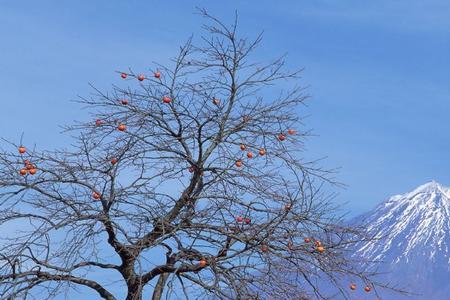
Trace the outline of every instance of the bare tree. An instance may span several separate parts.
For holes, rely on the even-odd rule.
[[[331,282],[342,296],[349,297],[348,285],[342,286],[342,278],[359,281],[373,291],[384,285],[371,279],[372,274],[359,269],[357,264],[348,258],[346,251],[348,245],[362,238],[357,229],[346,226],[334,212],[333,199],[322,190],[323,184],[334,183],[330,172],[303,158],[304,142],[308,132],[304,130],[300,113],[306,98],[302,87],[285,88],[286,82],[298,80],[300,71],[288,72],[282,57],[265,64],[253,63],[251,55],[261,41],[261,35],[253,40],[237,37],[237,18],[230,27],[201,9],[207,21],[199,46],[195,46],[191,39],[182,47],[170,66],[157,65],[151,76],[127,71],[119,75],[134,88],[115,86],[110,94],[96,90],[92,97],[80,98],[79,102],[91,109],[94,121],[76,123],[65,128],[74,138],[75,143],[66,149],[47,151],[21,148],[18,154],[16,149],[23,145],[12,143],[0,153],[0,222],[2,230],[19,229],[13,234],[3,234],[0,250],[0,292],[2,299],[27,298],[48,299],[79,286],[94,290],[102,299],[117,299],[111,289],[100,281],[88,278],[98,270],[117,273],[126,287],[126,300],[141,300],[146,290],[153,299],[181,297],[192,299],[210,298],[231,299],[293,299],[324,298],[318,279]]]

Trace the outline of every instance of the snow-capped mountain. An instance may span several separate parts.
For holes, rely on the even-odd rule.
[[[383,261],[377,268],[383,272],[390,272],[379,277],[383,282],[396,283],[421,295],[404,297],[400,296],[387,296],[382,299],[450,299],[450,189],[433,181],[418,187],[412,191],[404,194],[391,197],[371,211],[357,218],[359,223],[364,222],[368,234],[380,239],[372,242],[362,242],[356,245],[355,255],[369,261]]]

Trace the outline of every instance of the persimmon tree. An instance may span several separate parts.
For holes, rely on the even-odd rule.
[[[301,116],[306,97],[302,87],[297,85],[300,71],[286,72],[283,57],[261,64],[254,61],[252,54],[261,41],[261,35],[252,40],[237,36],[237,21],[229,27],[204,11],[200,13],[206,18],[205,33],[197,46],[190,38],[168,66],[156,64],[151,73],[136,73],[132,70],[119,72],[119,83],[107,94],[96,89],[93,96],[77,100],[92,112],[92,120],[68,125],[65,131],[73,136],[75,142],[64,150],[38,151],[17,143],[5,143],[0,155],[0,224],[2,231],[0,250],[0,294],[2,299],[31,298],[50,298],[80,286],[91,290],[104,299],[118,299],[109,285],[103,283],[105,278],[120,278],[127,300],[141,300],[146,294],[154,300],[163,298],[276,299],[325,298],[317,279],[332,283],[341,295],[348,297],[350,288],[341,284],[343,277],[373,291],[384,285],[375,281],[346,255],[347,246],[363,238],[356,228],[348,227],[335,214],[332,199],[321,189],[324,184],[333,184],[330,172],[319,167],[317,163],[304,159],[304,142],[308,132],[304,129]]]

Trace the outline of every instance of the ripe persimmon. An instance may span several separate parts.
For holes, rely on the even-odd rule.
[[[288,134],[292,135],[296,134],[296,130],[292,129],[289,129],[288,132]]]
[[[115,165],[118,161],[118,159],[116,158],[111,158],[111,161],[110,161],[112,165]]]
[[[18,150],[20,154],[24,154],[26,152],[26,148],[24,146],[20,146],[18,149]]]
[[[171,98],[166,96],[163,97],[163,102],[167,104],[171,102]]]
[[[319,246],[318,248],[317,246],[317,250],[319,253],[323,253],[325,250],[325,248],[323,246]]]
[[[265,149],[261,148],[259,151],[259,155],[261,156],[264,156],[266,153]]]
[[[247,155],[248,158],[253,158],[253,153],[252,152],[248,152]]]
[[[304,241],[306,243],[310,243],[311,239],[309,238],[305,238]]]
[[[207,265],[207,261],[203,259],[199,261],[199,266],[201,267],[205,267]]]
[[[33,168],[29,170],[29,174],[31,175],[35,175],[37,171],[37,169],[35,168]]]
[[[365,286],[364,291],[366,292],[370,292],[371,291],[371,287],[369,286]]]
[[[126,105],[128,104],[128,100],[126,99],[122,99],[121,102],[121,104]]]
[[[161,74],[159,71],[157,71],[154,73],[154,77],[158,79],[160,78]]]
[[[25,176],[28,172],[28,170],[24,168],[22,169],[21,169],[19,173],[21,174],[19,175]]]
[[[356,290],[356,284],[351,284],[350,287],[351,290]]]
[[[118,127],[118,130],[121,131],[125,131],[126,129],[126,125],[122,124],[121,123]]]
[[[122,79],[126,79],[127,78],[127,74],[125,73],[121,73],[121,77]]]
[[[246,148],[247,147],[243,144],[241,144],[240,147],[241,150],[245,150]]]
[[[281,133],[281,134],[278,135],[278,139],[281,141],[283,141],[287,138],[286,137],[285,135]]]
[[[145,76],[143,74],[139,74],[137,78],[140,82],[141,81],[145,80]]]
[[[242,168],[242,163],[240,160],[236,162],[235,165],[240,168],[241,166]]]
[[[98,200],[102,197],[101,196],[98,192],[94,192],[92,195],[93,199]]]

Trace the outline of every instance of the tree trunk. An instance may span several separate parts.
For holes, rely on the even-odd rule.
[[[163,292],[169,273],[162,273],[159,277],[158,281],[156,285],[153,293],[152,300],[160,300],[162,296]]]
[[[132,284],[128,285],[128,291],[127,295],[126,300],[142,300],[142,287],[138,284]]]

